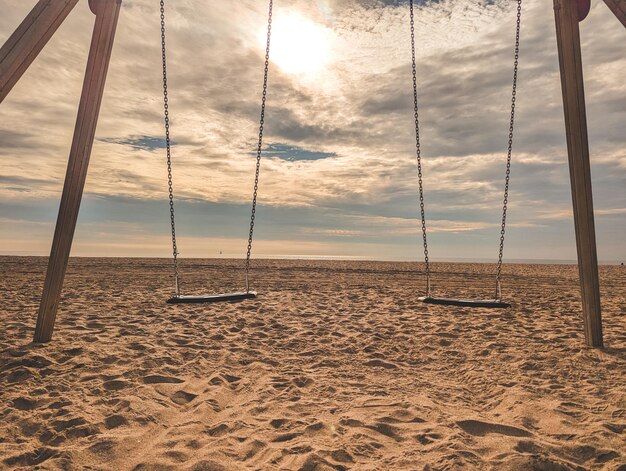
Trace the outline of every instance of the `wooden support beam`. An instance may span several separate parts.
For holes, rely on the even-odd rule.
[[[79,0],[40,0],[2,47],[0,51],[0,104],[24,73],[74,7]]]
[[[77,220],[100,108],[121,2],[121,0],[90,0],[90,5],[96,17],[74,134],[56,226],[34,337],[34,342],[47,342],[51,340],[57,311]]]
[[[561,76],[570,176],[572,193],[579,271],[581,287],[585,337],[586,344],[595,347],[603,347],[603,342],[599,286],[590,166],[582,65],[577,4],[577,0],[554,0],[557,41]]]
[[[610,9],[613,13],[623,25],[626,28],[626,0],[604,0],[605,3]]]

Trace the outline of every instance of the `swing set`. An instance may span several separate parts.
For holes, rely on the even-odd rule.
[[[500,276],[503,260],[504,243],[513,139],[519,51],[521,14],[521,0],[517,0],[517,7],[512,94],[504,195],[498,262],[496,266],[496,286],[494,299],[479,300],[437,297],[431,295],[431,274],[428,249],[424,197],[419,121],[414,13],[414,1],[409,0],[412,67],[414,115],[415,122],[416,150],[423,245],[426,277],[426,295],[417,299],[428,304],[491,308],[510,308],[510,304],[502,301]],[[256,297],[256,292],[249,289],[249,272],[258,190],[268,78],[273,1],[269,1],[268,21],[260,123],[256,153],[256,166],[249,235],[244,273],[245,283],[245,291],[233,293],[208,295],[181,295],[180,276],[177,258],[178,254],[175,223],[171,150],[168,84],[167,73],[165,14],[164,0],[160,0],[162,61],[165,133],[170,215],[173,255],[173,264],[176,295],[168,299],[167,303],[201,303],[249,299]]]
[[[589,0],[554,0],[554,9],[573,203],[586,345],[602,347],[602,328],[586,117],[580,46],[579,22],[585,18],[590,8]],[[34,337],[34,342],[47,342],[51,340],[83,191],[118,18],[122,0],[87,0],[96,18],[56,227]],[[160,0],[165,137],[175,290],[168,303],[197,303],[240,300],[256,297],[256,292],[250,289],[249,276],[262,150],[269,63],[273,0],[269,0],[267,37],[255,173],[249,234],[244,270],[245,289],[239,292],[211,295],[197,295],[183,294],[181,288],[175,223],[167,72],[164,0]],[[417,170],[427,293],[419,299],[425,303],[458,306],[505,308],[511,305],[502,300],[501,276],[514,128],[521,13],[521,0],[516,0],[517,10],[510,120],[499,250],[495,274],[496,285],[494,298],[485,300],[457,299],[433,296],[427,238],[420,138],[413,0],[409,1]],[[0,104],[75,6],[79,0],[40,0],[0,50]],[[626,28],[626,12],[620,0],[603,0],[615,15]]]

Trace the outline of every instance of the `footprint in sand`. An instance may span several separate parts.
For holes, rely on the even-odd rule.
[[[115,414],[117,415],[108,416],[105,420],[105,426],[107,429],[111,429],[119,427],[124,425],[128,425],[128,422],[124,416]]]
[[[275,389],[281,390],[285,389],[289,387],[289,384],[286,379],[273,379],[272,382],[271,386]]]
[[[377,418],[376,420],[380,422],[391,424],[401,424],[420,423],[424,423],[427,421],[419,417],[415,416],[408,411],[404,410],[393,411],[392,415],[388,415]]]
[[[387,423],[379,422],[372,425],[367,425],[360,421],[355,419],[345,418],[340,420],[340,425],[347,427],[356,428],[364,428],[372,430],[378,433],[386,436],[396,441],[401,441],[404,439],[400,434],[400,429]]]
[[[274,428],[280,428],[288,422],[288,420],[286,419],[272,419],[274,420],[270,421],[270,425]]]
[[[423,433],[425,434],[420,434],[415,437],[417,441],[423,445],[428,445],[433,443],[437,440],[441,439],[442,435],[435,433]]]
[[[229,382],[227,383],[233,384],[239,382],[241,379],[241,377],[236,376],[228,374],[224,374],[223,376],[225,380]]]
[[[174,377],[159,375],[148,375],[143,378],[144,384],[161,384],[165,383],[170,384],[174,384],[183,383],[184,380]]]
[[[117,356],[113,355],[109,355],[101,358],[100,359],[101,362],[106,365],[111,365],[119,361],[119,358]]]
[[[337,450],[329,453],[329,456],[335,461],[342,463],[354,463],[354,459],[349,453],[344,450]]]
[[[293,432],[295,433],[290,433],[282,434],[276,437],[271,441],[275,443],[280,443],[292,440],[302,435],[302,433],[298,432]]]
[[[348,427],[362,427],[365,425],[360,421],[355,419],[345,418],[340,420],[340,425]]]
[[[402,441],[402,438],[399,433],[400,429],[397,427],[384,423],[378,423],[372,426],[366,426],[366,427],[390,438],[396,441]]]
[[[35,409],[37,405],[35,401],[28,398],[21,397],[13,400],[13,405],[16,409],[21,410],[30,410]]]
[[[209,399],[204,401],[206,403],[211,406],[211,407],[214,411],[215,412],[221,412],[222,410],[221,405],[220,407],[219,402],[214,399]]]
[[[484,436],[491,433],[516,437],[530,437],[533,435],[526,430],[517,427],[500,424],[495,424],[474,420],[465,420],[456,422],[458,426],[468,433],[475,436]]]
[[[381,367],[387,369],[393,369],[398,368],[398,366],[392,363],[383,361],[383,360],[378,359],[374,359],[364,363],[364,366],[375,367]]]
[[[126,381],[120,380],[111,380],[103,383],[103,387],[105,390],[112,391],[117,391],[125,388],[130,384]]]
[[[89,451],[97,455],[106,455],[110,454],[116,445],[116,441],[109,439],[105,439],[95,443],[88,448]]]
[[[307,426],[304,431],[311,432],[318,432],[326,428],[325,424],[322,422],[317,422]]]
[[[10,373],[7,377],[7,383],[14,383],[23,382],[33,377],[33,373],[29,369],[23,368],[18,368]]]
[[[46,430],[40,434],[38,438],[41,443],[45,445],[56,447],[60,445],[66,441],[66,437],[61,434],[57,433],[52,430]]]
[[[297,377],[292,380],[295,385],[300,388],[305,388],[309,386],[314,382],[311,378],[305,377]]]
[[[209,384],[216,386],[222,385],[224,384],[224,380],[220,377],[219,376],[215,376],[209,380]]]
[[[59,432],[64,431],[70,428],[81,426],[86,424],[85,418],[80,417],[75,418],[66,420],[54,420],[51,424],[55,431]]]
[[[41,447],[33,451],[24,453],[5,459],[4,462],[7,466],[13,467],[22,466],[33,466],[38,465],[51,458],[58,456],[60,453],[56,450],[49,448]]]
[[[173,402],[179,405],[183,405],[187,404],[195,399],[198,396],[195,394],[189,393],[185,391],[180,390],[175,393],[174,394],[171,398]]]
[[[243,454],[243,461],[249,460],[258,454],[262,450],[268,446],[265,442],[258,440],[253,440],[246,448]]]
[[[225,424],[223,423],[218,425],[207,430],[206,431],[207,434],[212,437],[217,437],[225,435],[226,433],[230,431],[230,428]]]
[[[163,455],[171,460],[176,461],[174,462],[182,463],[188,460],[189,456],[185,453],[181,451],[177,450],[169,450],[165,452],[164,451]]]

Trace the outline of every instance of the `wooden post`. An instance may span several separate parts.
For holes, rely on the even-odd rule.
[[[90,0],[89,4],[96,17],[74,134],[56,226],[34,337],[34,342],[47,342],[51,340],[62,287],[69,257],[89,162],[110,57],[120,8],[121,0]]]
[[[587,346],[602,347],[603,343],[598,271],[592,197],[592,191],[583,79],[578,18],[578,0],[554,0],[554,7],[563,99],[573,205],[584,323],[585,339]]]
[[[2,47],[0,51],[0,104],[24,73],[74,7],[79,0],[40,0]]]

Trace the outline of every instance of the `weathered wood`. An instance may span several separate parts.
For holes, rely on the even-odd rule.
[[[560,67],[570,175],[572,192],[579,272],[581,286],[585,339],[587,345],[597,347],[603,346],[601,311],[599,287],[590,166],[582,65],[577,7],[576,0],[554,0],[558,52]]]
[[[77,220],[99,113],[120,7],[121,0],[100,0],[97,10],[96,18],[73,139],[49,262],[34,338],[34,342],[49,342],[52,336],[55,320]]]
[[[623,25],[626,28],[626,0],[604,0],[605,3],[610,9],[613,13]]]
[[[79,0],[40,0],[4,44],[0,50],[0,104],[24,73],[74,7]]]

